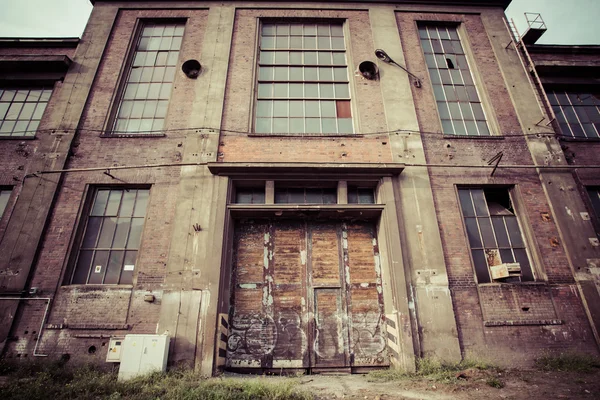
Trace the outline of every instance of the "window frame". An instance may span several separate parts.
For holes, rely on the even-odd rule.
[[[151,185],[86,185],[85,195],[82,200],[77,216],[75,233],[72,237],[69,249],[66,270],[62,280],[62,286],[91,286],[114,287],[129,287],[135,284],[137,275],[139,268],[138,264],[141,251],[143,247],[144,235],[152,194]],[[137,252],[134,262],[135,268],[133,271],[131,283],[88,283],[91,273],[93,258],[90,261],[90,268],[87,274],[86,283],[73,283],[84,238],[92,210],[96,199],[97,193],[102,190],[120,190],[124,192],[131,190],[146,190],[148,193],[148,197],[142,225],[140,235],[138,247],[133,250]],[[121,273],[123,272],[125,259],[124,257],[122,261]],[[107,277],[105,270],[103,280]],[[99,229],[98,236],[102,233]],[[103,218],[109,218],[105,216],[100,216]],[[107,250],[112,251],[112,247]],[[122,251],[128,251],[126,248]],[[121,277],[120,273],[119,282]]]
[[[23,105],[19,110],[19,115],[23,112],[24,104],[34,104],[34,107],[31,113],[32,114],[27,120],[15,119],[14,129],[19,122],[27,121],[29,126],[32,122],[37,121],[37,125],[34,130],[28,130],[22,131],[18,130],[15,132],[21,132],[18,134],[13,134],[14,130],[7,134],[0,134],[0,139],[16,139],[20,140],[25,139],[35,139],[37,132],[42,121],[45,113],[54,93],[54,84],[42,83],[37,84],[33,83],[32,84],[22,85],[12,85],[0,86],[0,99],[2,98],[5,92],[13,90],[17,92],[20,91],[25,90],[29,91],[26,97],[23,101],[15,101],[17,94],[8,102],[9,106],[6,110],[6,115],[0,117],[0,129],[4,122],[14,120],[8,120],[4,119],[12,105],[16,103],[22,103]],[[38,90],[42,92],[37,102],[28,102],[27,99],[29,97],[32,90]],[[33,118],[35,115],[39,104],[45,104],[38,118]],[[40,100],[46,90],[50,92],[45,101],[40,101]],[[0,103],[8,103],[4,101]]]
[[[11,204],[11,201],[14,187],[10,186],[8,186],[0,185],[0,198],[1,200],[3,192],[8,192],[8,196],[4,199],[6,199],[4,206],[2,206],[2,202],[0,202],[0,221],[4,217]]]
[[[423,20],[415,20],[415,30],[420,47],[424,65],[427,70],[427,75],[431,87],[430,92],[435,103],[435,107],[440,128],[443,135],[448,138],[487,139],[494,139],[501,138],[501,132],[495,114],[494,109],[490,104],[490,98],[477,67],[476,61],[471,49],[471,45],[463,22],[449,21]],[[458,37],[459,42],[466,60],[467,68],[482,109],[489,134],[485,135],[468,135],[468,129],[464,123],[466,134],[446,133],[443,130],[442,117],[435,94],[431,75],[425,54],[425,50],[422,44],[419,28],[429,26],[454,28]],[[443,89],[444,83],[440,83]],[[443,103],[448,104],[447,100]],[[462,110],[459,110],[462,116]],[[463,117],[462,121],[466,121]]]
[[[253,97],[251,105],[249,127],[250,135],[255,136],[349,136],[358,134],[359,118],[356,106],[356,95],[350,67],[352,63],[350,38],[347,18],[304,18],[258,17],[255,43],[255,61],[253,65]],[[277,51],[277,48],[261,50],[262,27],[266,24],[291,24],[340,25],[343,33],[344,49],[322,49],[320,51],[338,52],[345,55],[345,65],[347,77],[348,97],[342,99],[334,96],[330,98],[323,99],[319,97],[313,98],[304,96],[297,98],[289,96],[289,88],[287,97],[274,98],[274,94],[267,100],[272,101],[280,100],[287,101],[302,101],[313,100],[320,102],[325,100],[334,102],[334,108],[337,133],[323,133],[321,110],[319,105],[319,116],[320,132],[306,132],[306,116],[301,117],[304,122],[304,133],[292,133],[288,121],[288,132],[273,132],[274,122],[271,122],[271,132],[257,132],[257,118],[259,97],[260,59],[261,51]],[[347,133],[339,132],[339,125],[337,115],[338,110],[337,105],[338,100],[348,100],[351,125],[351,132]],[[297,81],[287,79],[279,82],[288,84],[293,83],[305,84],[310,83],[316,84],[323,83],[330,83],[334,86],[338,83],[335,79],[330,81],[309,80]],[[290,47],[281,51],[296,52],[314,51],[318,53],[320,49],[294,49]],[[293,66],[302,67],[309,64],[293,64],[290,62],[283,65],[289,68]],[[280,83],[272,78],[271,84]],[[335,68],[335,64],[329,64],[328,67]],[[319,64],[311,65],[315,68],[319,68]],[[290,120],[289,109],[286,119]],[[280,65],[272,63],[273,68]],[[273,116],[268,119],[272,120]]]
[[[184,17],[168,18],[147,18],[141,17],[136,20],[135,25],[132,30],[132,34],[127,48],[124,62],[122,63],[116,88],[110,101],[109,112],[105,122],[103,130],[99,137],[108,138],[162,137],[166,136],[166,129],[169,113],[171,106],[174,87],[180,65],[181,49],[183,48],[186,31],[185,30],[188,18]],[[142,37],[143,31],[148,24],[183,24],[184,30],[177,60],[175,66],[174,76],[166,110],[162,129],[156,132],[140,131],[146,133],[126,132],[117,132],[116,128],[118,116],[130,76],[133,69],[133,64],[139,43]]]
[[[589,210],[590,219],[598,237],[600,238],[600,206],[595,206],[595,202],[592,198],[592,192],[596,192],[597,195],[600,199],[600,185],[584,185],[585,196],[585,200],[584,202]]]
[[[596,136],[587,136],[581,120],[581,116],[576,110],[580,107],[595,107],[600,115],[600,89],[593,86],[585,87],[574,85],[570,86],[552,86],[544,88],[544,90],[550,106],[555,116],[555,127],[563,139],[571,140],[594,141],[600,140],[600,122],[590,122],[592,129],[596,132]],[[575,95],[578,99],[581,94],[586,94],[595,97],[597,105],[587,105],[583,104],[574,105],[569,95]],[[558,95],[564,95],[569,100],[568,109],[571,110],[577,120],[577,124],[569,122],[567,116],[563,110],[566,105],[560,102]],[[576,136],[570,125],[576,125],[580,127],[583,136]],[[568,132],[563,129],[563,125],[567,125]],[[562,117],[565,121],[560,121]],[[586,117],[589,117],[586,111]]]
[[[546,279],[545,274],[536,267],[541,263],[540,253],[535,245],[535,241],[525,211],[525,207],[521,200],[519,190],[516,185],[454,185],[457,204],[459,211],[463,232],[469,255],[474,280],[476,284],[481,285],[516,284],[534,284],[542,282]],[[533,279],[525,281],[510,281],[494,280],[491,275],[490,266],[487,267],[489,278],[489,282],[479,282],[477,275],[477,271],[472,249],[468,233],[465,214],[461,202],[459,192],[464,189],[471,190],[476,189],[487,190],[506,190],[509,198],[517,224],[529,266]],[[486,207],[489,215],[489,203],[486,197]],[[493,236],[496,241],[496,232],[492,225]],[[484,244],[482,239],[482,248],[485,249]],[[478,216],[468,217],[469,218],[478,218]],[[500,246],[493,248],[500,250]],[[491,213],[487,218],[491,219]],[[518,276],[522,277],[522,273]]]

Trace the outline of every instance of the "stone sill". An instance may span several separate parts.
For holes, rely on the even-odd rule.
[[[167,135],[163,133],[158,133],[156,134],[103,134],[99,135],[99,137],[104,138],[159,138],[166,137]]]
[[[127,330],[131,329],[131,324],[109,324],[87,323],[80,323],[78,324],[46,324],[44,329],[53,330],[65,329],[78,330]]]
[[[528,326],[551,325],[562,325],[564,322],[561,320],[556,320],[552,319],[550,320],[508,320],[488,321],[484,321],[484,326],[488,327],[503,326]]]

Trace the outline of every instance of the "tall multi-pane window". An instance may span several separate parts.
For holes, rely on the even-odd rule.
[[[48,102],[52,93],[52,88],[36,87],[38,88],[0,88],[0,136],[34,136]]]
[[[547,91],[547,95],[563,135],[579,138],[600,138],[600,94],[594,94],[553,90]]]
[[[151,23],[146,23],[142,28],[131,63],[131,68],[129,72],[115,120],[113,134],[140,134],[157,132],[163,130],[168,105],[172,90],[184,29],[184,23],[169,23],[165,24]]]
[[[71,283],[76,284],[131,284],[132,281],[144,223],[149,195],[149,189],[99,189],[94,192],[93,202],[85,222],[85,229],[81,242]]]
[[[435,96],[444,134],[480,136],[490,135],[490,133],[483,108],[472,77],[466,57],[461,44],[456,27],[441,25],[427,25],[418,26],[419,35]]]
[[[353,132],[348,73],[343,28],[342,23],[321,24],[311,23],[263,23],[261,27],[258,75],[258,97],[256,109],[255,132],[271,134],[345,134]]]
[[[513,281],[530,281],[534,280],[525,245],[513,207],[508,189],[504,188],[462,188],[458,190],[461,207],[476,273],[478,283],[491,283],[491,267],[509,264],[519,263],[520,274],[508,277],[504,280]]]

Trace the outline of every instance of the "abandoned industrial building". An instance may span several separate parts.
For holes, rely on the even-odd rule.
[[[80,363],[120,362],[125,374],[152,364],[193,367],[208,375],[224,370],[267,372],[288,370],[357,372],[386,367],[413,370],[419,357],[455,362],[464,358],[485,360],[501,365],[526,365],[545,352],[600,353],[600,46],[559,46],[534,44],[546,28],[540,16],[530,16],[529,29],[520,35],[503,13],[511,0],[429,0],[297,2],[92,0],[94,9],[81,39],[0,39],[0,346],[3,358],[26,360],[42,357]]]

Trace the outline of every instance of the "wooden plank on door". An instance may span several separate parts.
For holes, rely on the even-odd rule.
[[[350,343],[352,355],[352,366],[380,366],[389,365],[389,360],[386,349],[384,312],[378,249],[373,226],[367,223],[362,224],[353,224],[346,227],[344,235],[347,239],[347,246],[344,250],[347,258],[348,274],[346,278],[349,283],[347,298],[350,318]]]
[[[232,300],[233,308],[230,331],[227,343],[227,363],[228,367],[249,368],[260,368],[265,353],[273,348],[273,327],[266,318],[263,309],[264,263],[264,238],[268,228],[267,223],[238,223],[236,228],[234,248],[233,289],[233,296]]]
[[[274,225],[272,262],[273,266],[272,279],[273,315],[277,336],[272,361],[272,368],[308,368],[308,342],[306,332],[306,239],[305,224],[301,222],[286,222]]]
[[[314,320],[313,367],[319,368],[324,367],[343,367],[347,365],[347,362],[344,336],[347,335],[345,320],[345,314],[343,311],[342,302],[341,289],[317,289],[314,289]]]

